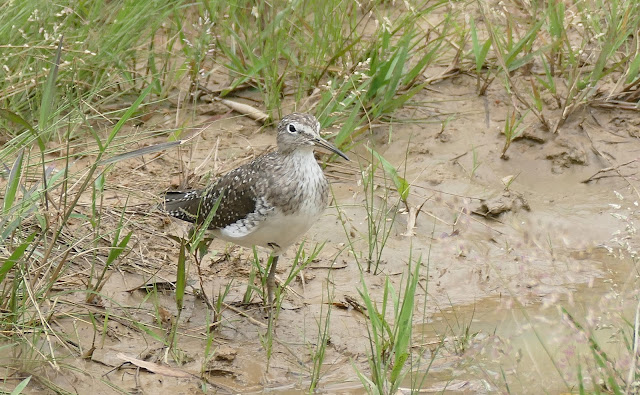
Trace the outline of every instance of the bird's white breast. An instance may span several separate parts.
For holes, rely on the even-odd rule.
[[[303,152],[293,154],[286,159],[291,162],[283,166],[283,173],[277,178],[282,185],[269,185],[268,189],[273,192],[258,200],[255,211],[246,218],[214,232],[222,239],[247,247],[256,246],[268,247],[278,254],[301,238],[319,218],[327,206],[327,182],[311,151]]]

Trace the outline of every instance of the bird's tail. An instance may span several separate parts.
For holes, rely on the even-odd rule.
[[[200,195],[199,191],[194,190],[192,191],[169,191],[165,193],[164,205],[163,209],[170,215],[179,219],[190,222],[195,222],[200,208]]]

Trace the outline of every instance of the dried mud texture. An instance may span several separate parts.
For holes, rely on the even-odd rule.
[[[514,301],[499,306],[537,306],[546,301],[568,298],[579,288],[588,293],[593,282],[607,274],[601,257],[593,251],[623,225],[609,213],[608,204],[615,200],[614,190],[624,194],[629,185],[617,172],[608,172],[583,183],[602,169],[629,162],[621,172],[632,177],[638,169],[639,146],[637,133],[640,117],[637,113],[589,108],[572,116],[556,135],[538,130],[533,118],[525,134],[508,148],[508,160],[500,159],[504,138],[501,134],[509,100],[500,88],[491,86],[485,98],[475,95],[475,79],[461,75],[442,81],[421,92],[415,100],[432,104],[398,111],[393,124],[375,127],[367,142],[400,170],[412,185],[407,208],[399,204],[395,189],[381,171],[377,173],[373,204],[387,219],[390,235],[381,252],[377,274],[359,271],[358,262],[366,267],[370,239],[361,169],[366,169],[370,155],[361,145],[349,153],[353,161],[330,163],[325,170],[332,182],[334,202],[306,236],[305,249],[309,254],[316,243],[326,243],[318,256],[287,289],[277,321],[270,360],[264,346],[267,321],[255,292],[250,306],[241,305],[247,286],[253,252],[214,239],[210,253],[200,263],[204,292],[214,299],[230,284],[221,316],[213,316],[202,299],[200,280],[193,259],[189,259],[187,296],[179,319],[175,353],[168,352],[163,343],[170,338],[171,323],[177,319],[173,288],[179,244],[167,235],[186,236],[187,226],[168,218],[155,209],[164,190],[197,186],[274,147],[275,132],[215,105],[198,105],[183,138],[190,141],[184,148],[118,163],[107,175],[105,226],[115,227],[126,202],[127,228],[133,231],[128,255],[113,268],[99,298],[87,305],[84,292],[72,292],[59,299],[53,328],[69,335],[68,364],[78,369],[47,373],[54,383],[73,392],[114,393],[108,382],[131,392],[195,394],[205,392],[240,393],[265,391],[297,392],[308,387],[320,325],[331,311],[328,342],[320,388],[327,392],[363,392],[354,368],[368,371],[367,321],[359,292],[362,277],[375,301],[380,304],[386,276],[401,290],[410,257],[423,261],[413,324],[429,326],[433,315],[444,309],[480,304],[498,298]],[[436,390],[448,384],[457,392],[486,392],[496,388],[479,379],[438,374],[438,367],[451,367],[464,359],[446,352],[435,356],[434,369],[422,386]],[[82,290],[89,276],[90,258],[77,258],[64,287]],[[144,129],[161,130],[175,123],[174,110],[166,107],[147,120]],[[292,248],[279,262],[278,277],[281,284],[287,277],[296,248]],[[416,344],[438,344],[440,335],[417,331]],[[72,239],[91,231],[87,224],[72,221],[68,231],[74,233]],[[133,149],[166,141],[166,135],[140,138]],[[122,356],[174,369],[155,371]],[[423,367],[432,355],[426,346],[422,358]],[[91,210],[88,196],[83,198],[87,216]],[[471,214],[481,208],[491,219]],[[137,322],[154,329],[146,332]],[[408,215],[417,211],[415,222]]]

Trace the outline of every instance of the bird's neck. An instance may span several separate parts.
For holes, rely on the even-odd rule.
[[[286,161],[291,161],[299,163],[304,162],[311,161],[315,162],[315,159],[313,151],[313,146],[307,147],[298,147],[292,150],[285,150],[279,149],[278,154]]]
[[[281,170],[287,174],[286,178],[292,179],[308,179],[317,180],[324,179],[323,172],[315,158],[313,148],[309,146],[309,149],[302,148],[298,148],[286,154],[280,153],[281,157],[280,163],[282,164]]]

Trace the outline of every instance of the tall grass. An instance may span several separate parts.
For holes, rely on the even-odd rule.
[[[3,248],[11,254],[2,267],[2,288],[0,292],[3,332],[13,346],[14,355],[29,355],[28,359],[16,358],[18,369],[32,369],[19,361],[43,361],[58,369],[58,348],[66,345],[49,322],[56,310],[45,312],[43,308],[55,295],[54,286],[66,272],[74,251],[85,245],[83,238],[68,241],[67,228],[71,219],[80,217],[87,220],[94,229],[91,274],[84,290],[88,304],[94,303],[101,289],[110,266],[117,261],[128,247],[131,231],[121,238],[120,233],[126,223],[122,214],[115,228],[107,231],[101,229],[101,193],[104,183],[103,169],[100,163],[101,158],[110,151],[112,143],[125,124],[139,107],[151,90],[148,86],[128,109],[105,137],[93,134],[97,150],[94,162],[74,180],[74,192],[67,188],[72,179],[68,159],[64,170],[54,173],[44,165],[45,141],[54,129],[55,123],[50,121],[59,106],[56,93],[57,66],[63,46],[59,45],[41,95],[39,125],[34,127],[16,113],[6,110],[2,113],[5,119],[20,127],[26,128],[25,134],[31,135],[27,140],[38,142],[34,148],[26,145],[21,148],[14,163],[6,186],[3,203],[3,217],[0,228]],[[83,218],[77,211],[80,198],[85,194],[91,196],[91,216]],[[110,240],[106,260],[98,256],[99,247],[96,240]],[[35,161],[39,166],[30,165]],[[35,346],[41,343],[45,346]]]
[[[506,4],[502,7],[489,9],[484,3],[478,1],[478,7],[483,16],[486,38],[481,40],[477,23],[472,18],[470,27],[474,65],[479,79],[479,93],[483,94],[495,77],[500,77],[506,90],[513,95],[513,106],[522,111],[529,110],[545,129],[555,133],[575,111],[586,105],[601,105],[606,103],[623,108],[634,108],[625,103],[624,93],[637,83],[640,64],[637,47],[637,30],[640,25],[640,5],[635,1],[617,0],[611,2],[587,1],[566,2],[554,0],[541,5],[536,4],[523,8],[524,16],[518,19],[510,10],[514,4]],[[544,97],[552,98],[556,106],[544,104]],[[542,72],[529,73],[532,67],[538,67]],[[557,112],[559,116],[553,123],[551,115]],[[527,77],[516,79],[520,72]],[[610,100],[617,95],[622,100]],[[481,87],[480,78],[485,82]]]

